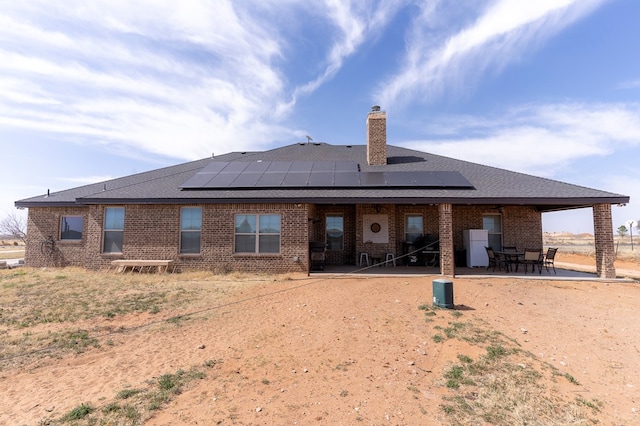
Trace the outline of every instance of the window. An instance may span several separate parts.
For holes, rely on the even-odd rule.
[[[280,241],[281,219],[279,214],[239,214],[235,216],[235,253],[280,253]]]
[[[123,244],[124,222],[125,209],[122,207],[116,207],[112,208],[105,208],[104,230],[103,253],[122,253]]]
[[[62,216],[61,220],[60,235],[60,240],[82,240],[83,228],[83,216]]]
[[[423,220],[422,215],[410,214],[406,215],[405,230],[405,241],[408,243],[412,243],[419,239],[423,234]]]
[[[502,232],[501,215],[497,214],[487,214],[483,216],[483,229],[488,230],[488,245],[496,250],[502,250]]]
[[[180,224],[181,228],[180,239],[180,253],[185,254],[200,254],[202,222],[202,209],[199,207],[183,207],[181,210],[181,220]]]
[[[326,239],[327,249],[336,251],[344,249],[344,220],[342,215],[326,215]]]

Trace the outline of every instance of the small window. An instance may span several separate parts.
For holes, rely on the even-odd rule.
[[[83,216],[62,216],[61,220],[60,235],[60,240],[82,240],[83,228]]]
[[[342,215],[326,215],[326,238],[327,250],[332,250],[334,251],[343,250],[344,246],[344,220]]]
[[[124,207],[114,207],[110,208],[105,208],[104,230],[103,253],[122,253],[123,247],[124,221],[125,211]]]
[[[235,216],[235,253],[280,253],[281,218],[280,214],[239,214]]]
[[[202,219],[202,209],[199,207],[185,207],[181,209],[181,224],[180,247],[180,253],[185,254],[196,254],[200,253],[201,241]]]
[[[423,220],[422,215],[408,214],[410,215],[406,215],[405,230],[405,242],[409,243],[413,243],[421,237],[423,236]]]

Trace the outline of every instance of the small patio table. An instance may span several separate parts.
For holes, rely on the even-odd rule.
[[[511,272],[513,263],[515,264],[517,269],[518,262],[520,257],[524,256],[524,251],[515,251],[509,250],[507,251],[493,251],[496,255],[503,258],[505,262],[505,266],[506,272]]]

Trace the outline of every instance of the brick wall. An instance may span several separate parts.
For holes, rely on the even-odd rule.
[[[502,222],[503,246],[515,246],[520,249],[528,248],[543,249],[542,222],[542,214],[533,207],[521,206],[505,206],[500,209],[493,206],[463,206],[453,205],[453,235],[455,249],[463,249],[463,229],[483,229],[483,214],[501,214]]]
[[[55,266],[78,266],[94,269],[108,267],[113,259],[175,259],[178,269],[207,269],[219,272],[244,271],[279,273],[290,272],[305,272],[307,268],[308,244],[308,215],[306,205],[296,204],[236,204],[214,205],[202,205],[203,217],[201,240],[201,253],[197,255],[179,255],[180,227],[180,205],[125,205],[125,223],[122,254],[102,254],[102,229],[104,206],[74,208],[29,208],[27,247],[24,263],[31,267],[54,266],[54,262],[40,252],[40,242],[50,234],[54,237],[58,251],[55,260]],[[233,254],[234,226],[234,215],[238,213],[254,214],[281,213],[281,252],[276,254]],[[59,239],[60,218],[64,215],[84,215],[84,230],[82,242],[64,242]]]
[[[74,207],[60,208],[48,207],[46,208],[30,208],[28,213],[27,230],[27,238],[25,252],[25,264],[29,266],[40,267],[65,266],[72,266],[85,267],[84,262],[87,243],[86,237],[88,230],[87,218],[89,207]],[[85,218],[83,222],[83,239],[79,241],[71,240],[60,241],[60,234],[61,220],[63,216],[81,216]],[[51,235],[55,242],[55,250],[51,253],[42,250],[42,242]]]
[[[444,216],[437,205],[379,205],[355,205],[257,204],[201,204],[203,211],[201,253],[197,255],[178,255],[180,235],[180,205],[129,205],[125,207],[125,228],[122,254],[102,254],[102,230],[104,206],[29,208],[26,260],[27,266],[77,266],[97,269],[108,267],[113,259],[141,259],[176,258],[179,269],[205,269],[219,272],[238,271],[271,272],[306,272],[308,265],[308,241],[325,241],[325,218],[327,214],[342,214],[344,218],[345,246],[343,251],[327,252],[327,264],[354,264],[358,253],[365,250],[372,257],[384,258],[384,253],[391,252],[397,257],[401,256],[406,214],[421,214],[423,218],[423,232],[434,239],[439,238],[447,244],[447,250],[442,250],[444,259],[442,264],[446,271],[450,271],[449,243],[453,244],[453,251],[463,248],[463,229],[482,228],[482,215],[500,212],[493,206],[451,206],[451,224],[442,223],[442,217],[449,218],[448,207]],[[258,214],[271,212],[282,214],[281,254],[234,254],[234,213]],[[506,206],[502,209],[503,243],[521,248],[542,248],[541,214],[531,207]],[[386,214],[389,218],[389,242],[385,244],[363,243],[363,219],[364,214]],[[63,215],[82,215],[84,219],[83,241],[60,241],[60,220]],[[40,252],[40,243],[49,235],[54,236],[58,250],[54,257],[47,257]],[[605,205],[596,210],[604,213],[604,228],[611,228],[610,207]],[[607,238],[605,234],[598,240],[608,254]],[[451,230],[452,240],[442,240],[447,233]]]
[[[396,207],[393,205],[380,205],[360,204],[356,206],[355,229],[355,252],[356,256],[361,252],[367,252],[370,258],[377,258],[383,261],[387,252],[396,253],[396,248],[398,244],[398,239],[396,219]],[[364,242],[363,231],[363,215],[388,215],[389,234],[387,243],[378,243]]]

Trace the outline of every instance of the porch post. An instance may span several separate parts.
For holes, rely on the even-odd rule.
[[[440,261],[441,274],[447,276],[453,277],[455,275],[454,252],[452,216],[452,204],[447,203],[438,205],[439,213],[439,239]]]
[[[595,245],[596,269],[598,277],[603,278],[616,278],[616,273],[614,263],[615,254],[613,238],[613,233],[611,209],[611,205],[607,204],[597,204],[592,206],[594,223]]]

